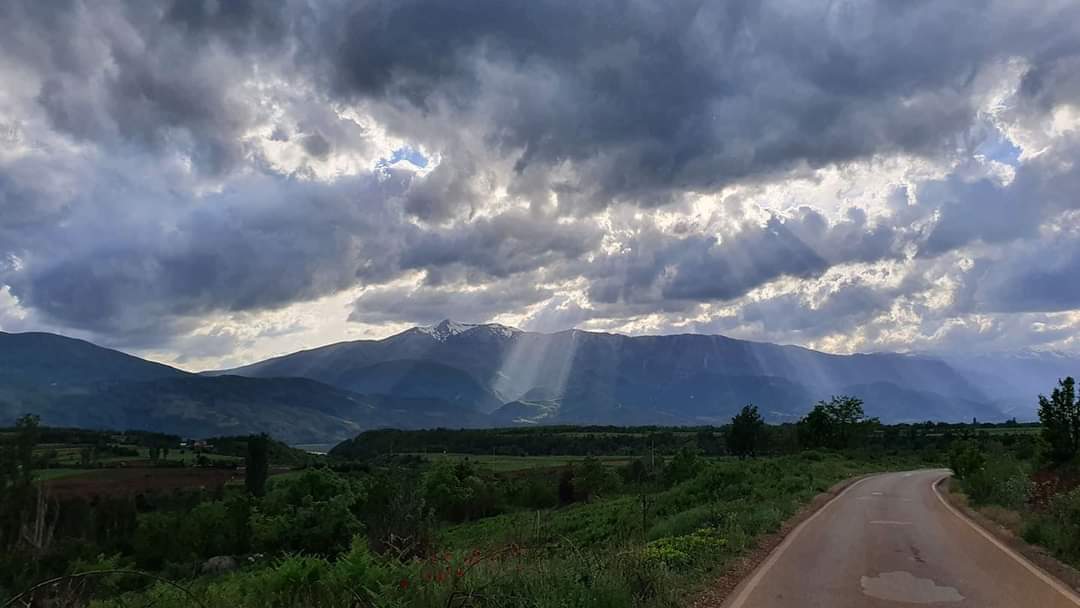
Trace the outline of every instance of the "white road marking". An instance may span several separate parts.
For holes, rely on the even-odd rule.
[[[729,608],[741,608],[764,576],[779,559],[786,550],[794,541],[805,527],[821,515],[842,497],[866,480],[874,477],[865,477],[853,483],[833,498],[795,528],[769,556],[746,583],[733,601],[724,603]]]
[[[889,520],[871,520],[869,523],[873,525],[894,525],[898,526],[911,525],[912,522],[905,521]]]
[[[948,474],[931,483],[931,489],[938,499],[950,512],[977,532],[982,536],[1041,580],[1074,604],[1080,607],[1080,596],[1057,580],[1046,573],[1021,555],[1004,544],[946,501],[938,490],[938,484],[949,476]]]
[[[885,493],[878,491],[876,491],[871,493],[872,496],[883,496],[884,494]]]

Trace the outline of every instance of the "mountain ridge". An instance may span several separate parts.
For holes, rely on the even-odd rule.
[[[782,405],[769,403],[767,409],[784,413],[776,419],[788,419],[807,410],[812,402],[853,386],[889,383],[911,394],[911,387],[934,386],[923,395],[929,404],[922,419],[944,415],[952,418],[997,416],[985,394],[938,358],[904,353],[830,354],[800,346],[747,341],[720,335],[682,334],[629,336],[624,334],[573,329],[550,333],[530,332],[495,324],[464,324],[447,319],[435,325],[408,329],[383,339],[344,342],[273,358],[234,369],[209,372],[269,377],[278,376],[309,376],[332,384],[343,385],[328,372],[348,364],[356,369],[393,360],[420,360],[461,369],[507,404],[522,401],[531,392],[542,392],[562,404],[559,422],[578,422],[564,417],[567,412],[584,412],[587,400],[602,409],[616,405],[646,410],[683,412],[685,423],[722,420],[745,402],[783,398]],[[775,385],[778,377],[794,383],[771,391],[755,390],[755,385]],[[722,399],[723,405],[710,408],[693,402],[703,393],[714,407]],[[895,418],[888,412],[882,412],[885,419]]]
[[[999,401],[981,391],[981,376],[964,375],[940,357],[907,353],[828,354],[803,347],[692,333],[635,336],[573,329],[550,333],[530,332],[497,324],[465,324],[448,320],[431,326],[414,327],[379,340],[342,341],[271,358],[236,368],[194,374],[76,339],[42,332],[0,333],[0,425],[25,412],[41,413],[44,422],[91,426],[122,426],[197,435],[270,431],[291,442],[327,442],[375,428],[479,427],[548,424],[724,424],[745,403],[755,403],[772,423],[798,420],[816,401],[837,394],[853,394],[866,400],[866,412],[886,422],[936,420],[1004,419],[1006,414],[1032,417],[1019,400]]]

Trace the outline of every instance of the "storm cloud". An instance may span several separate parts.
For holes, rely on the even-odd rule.
[[[953,348],[972,327],[996,328],[993,344],[1077,350],[1080,255],[1075,226],[1080,216],[1080,7],[1072,2],[1020,3],[990,0],[968,4],[882,1],[671,3],[634,0],[445,3],[416,0],[228,2],[11,2],[0,8],[0,330],[45,328],[148,351],[194,366],[264,354],[342,335],[380,336],[401,326],[452,317],[556,330],[571,325],[631,332],[714,331],[838,350]]]

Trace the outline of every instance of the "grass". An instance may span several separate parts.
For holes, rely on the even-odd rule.
[[[52,468],[50,469],[41,469],[34,472],[34,481],[46,481],[77,476],[92,472],[96,469]]]
[[[55,452],[55,456],[49,459],[51,465],[80,465],[82,461],[82,451],[85,446],[68,444],[42,444],[34,451],[40,456]],[[134,445],[117,445],[123,448],[137,450],[137,455],[129,456],[101,455],[94,458],[94,463],[106,464],[120,462],[128,462],[142,460],[150,460],[150,448]],[[170,448],[166,457],[160,459],[174,462],[179,461],[188,464],[194,464],[199,454],[190,449]],[[236,462],[243,461],[242,457],[215,454],[207,452],[202,452],[206,457],[214,460]]]
[[[437,535],[435,551],[426,559],[402,562],[368,554],[363,540],[355,541],[353,551],[334,560],[293,554],[218,578],[200,577],[184,583],[210,608],[221,607],[367,605],[430,608],[453,605],[473,605],[494,608],[605,607],[672,608],[683,604],[721,571],[753,547],[760,536],[774,531],[815,495],[846,478],[865,473],[924,467],[915,457],[848,457],[831,453],[809,452],[798,455],[741,461],[725,458],[702,461],[701,471],[683,483],[638,494],[639,488],[560,508],[514,512],[443,528]],[[190,599],[161,584],[149,590],[93,605],[110,606],[154,604],[158,608],[190,606]],[[576,457],[496,457],[474,459],[518,470],[524,466],[557,466]],[[362,593],[373,601],[359,602],[356,593]]]
[[[417,453],[413,455],[420,456],[432,461],[447,459],[454,460],[470,460],[497,472],[508,472],[541,468],[555,468],[582,461],[582,456],[520,456],[498,455],[477,455],[446,453],[433,454]],[[625,456],[606,456],[597,458],[605,464],[612,466],[627,464],[632,459]]]
[[[567,541],[581,547],[594,547],[616,542],[646,539],[650,540],[689,533],[699,528],[737,523],[736,537],[750,529],[752,534],[766,528],[771,529],[819,492],[848,477],[868,472],[918,466],[913,460],[853,460],[834,455],[810,455],[760,459],[745,461],[728,458],[715,459],[694,479],[669,489],[646,496],[647,508],[643,512],[640,495],[622,495],[588,503],[547,510],[509,513],[447,528],[441,535],[441,541],[450,548],[488,547],[509,544],[544,544]]]

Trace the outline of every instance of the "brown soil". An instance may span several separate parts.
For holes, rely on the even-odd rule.
[[[231,469],[193,468],[118,468],[95,470],[75,476],[46,481],[44,485],[50,495],[59,498],[125,495],[193,488],[213,489],[222,486],[230,481],[244,481],[244,472]]]

